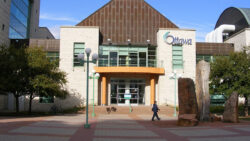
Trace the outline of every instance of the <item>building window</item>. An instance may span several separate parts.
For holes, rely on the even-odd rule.
[[[83,43],[74,43],[74,48],[73,59],[74,57],[73,62],[74,66],[84,66],[84,62],[83,61],[78,59],[78,54],[84,54],[85,44]]]
[[[172,63],[173,69],[183,69],[183,47],[181,46],[172,46]]]
[[[2,31],[4,31],[5,27],[4,23],[3,25],[2,23]]]
[[[54,97],[52,96],[42,96],[44,97],[40,97],[39,100],[40,103],[54,103]]]
[[[55,65],[59,66],[59,52],[47,52],[46,57],[51,61],[58,61],[56,62],[57,64]]]
[[[213,62],[214,61],[214,57],[210,55],[196,55],[196,63],[197,63],[202,60],[203,60],[207,62]]]
[[[99,49],[99,57],[98,62],[99,60],[99,66],[122,66],[141,67],[157,67],[156,54],[156,47],[138,46],[100,46]]]

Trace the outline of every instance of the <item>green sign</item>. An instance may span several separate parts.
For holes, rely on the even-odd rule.
[[[131,94],[125,94],[124,97],[126,99],[131,99]]]

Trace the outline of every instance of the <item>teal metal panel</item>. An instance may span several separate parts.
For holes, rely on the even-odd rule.
[[[75,43],[74,46],[74,48],[80,48],[84,49],[85,48],[85,44],[83,43]]]
[[[182,65],[183,63],[183,61],[181,60],[173,60],[173,64],[176,65]]]
[[[183,56],[173,56],[172,59],[175,60],[183,60]]]
[[[174,64],[173,69],[183,69],[183,65],[175,65]]]
[[[128,51],[119,51],[119,55],[121,55],[128,56],[128,54],[129,56]]]
[[[182,47],[180,46],[172,46],[172,50],[178,50],[182,51]]]
[[[173,56],[177,55],[178,56],[182,56],[182,51],[173,51],[172,54]]]
[[[74,50],[74,54],[77,54],[84,53],[84,49],[80,48],[75,48]]]

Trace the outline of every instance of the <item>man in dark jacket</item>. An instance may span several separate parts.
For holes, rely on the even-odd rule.
[[[152,119],[153,122],[155,117],[159,120],[161,119],[159,118],[157,113],[160,109],[158,107],[156,103],[156,102],[155,100],[153,106],[152,110],[154,113]]]

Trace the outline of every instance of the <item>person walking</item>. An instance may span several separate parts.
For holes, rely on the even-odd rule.
[[[160,110],[157,105],[156,103],[158,102],[154,101],[153,108],[152,107],[153,114],[152,121],[154,121],[155,116],[159,121],[160,119],[158,116],[158,111]]]

